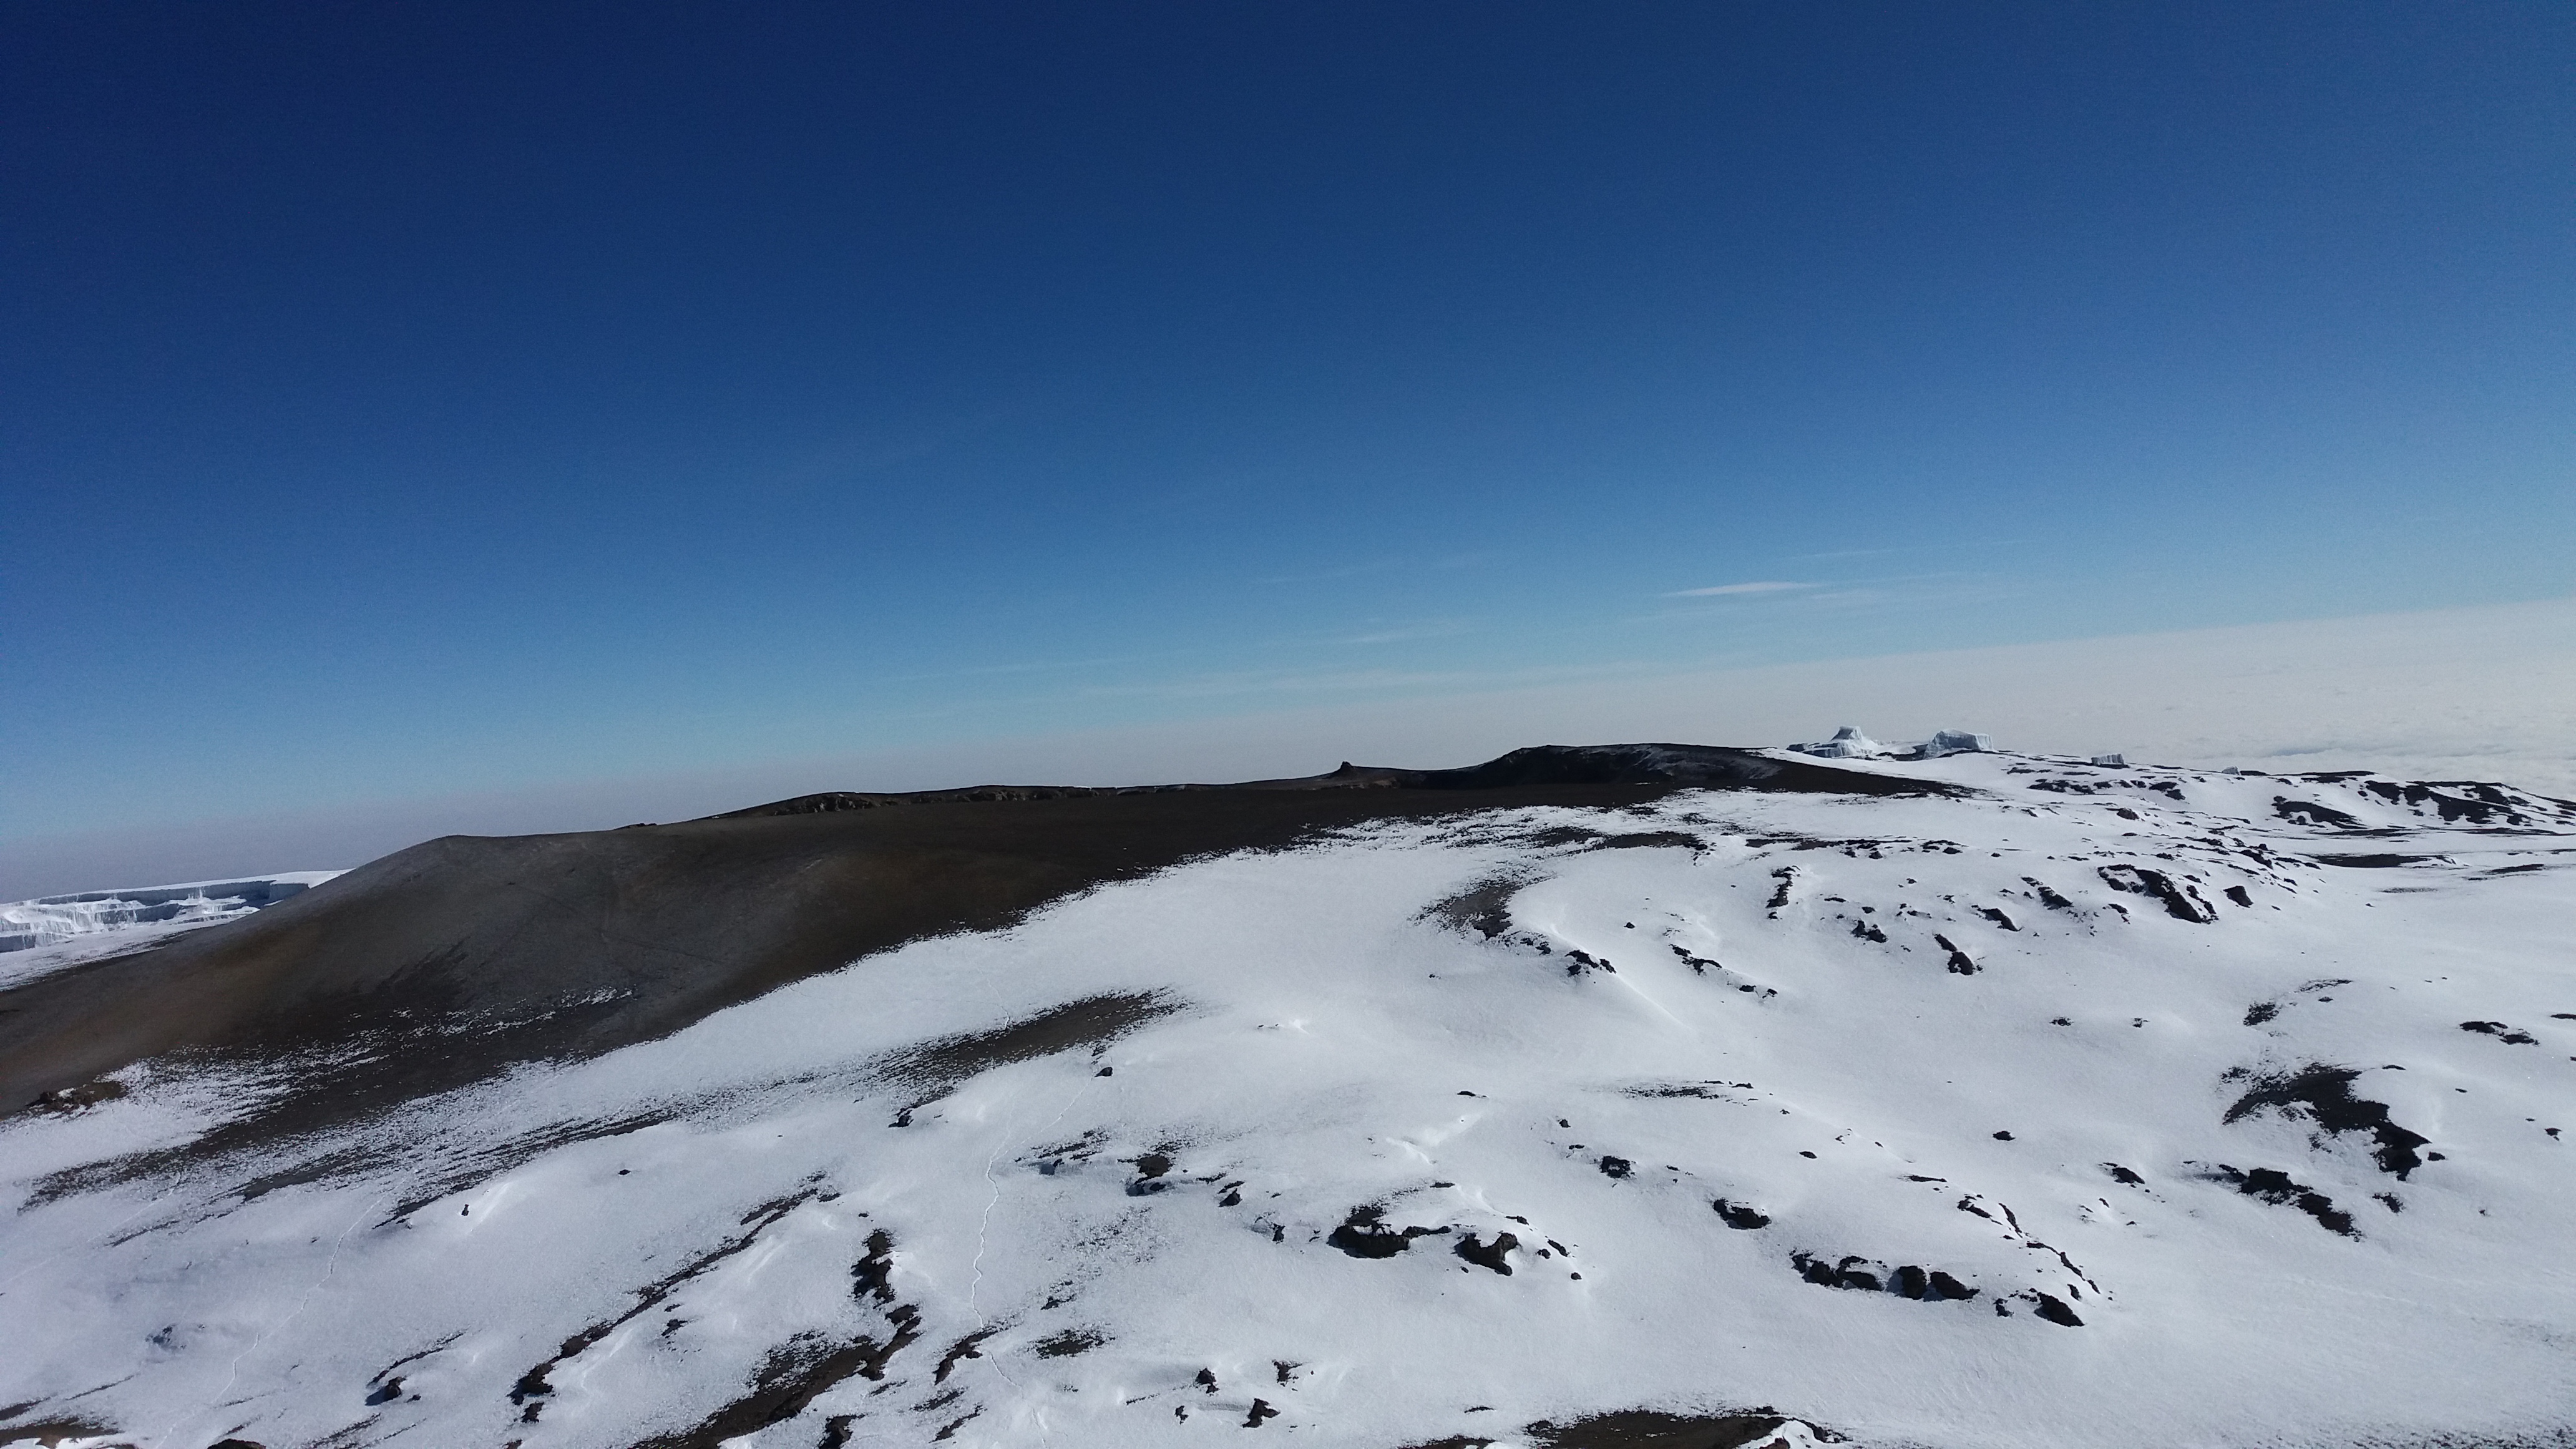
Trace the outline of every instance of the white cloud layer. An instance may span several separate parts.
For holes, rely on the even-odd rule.
[[[1600,680],[1203,719],[1120,730],[975,742],[658,777],[587,782],[512,793],[377,803],[322,812],[0,844],[0,900],[153,881],[350,866],[440,833],[500,834],[610,827],[639,820],[683,818],[826,789],[920,789],[999,781],[1102,784],[1258,778],[1328,771],[1343,759],[1417,767],[1467,764],[1525,744],[1661,740],[1761,746],[1822,737],[1847,722],[1882,740],[1917,740],[1944,726],[1991,733],[2001,749],[2088,754],[2121,751],[2134,761],[2283,771],[2369,768],[2418,779],[2489,779],[2576,798],[2576,598],[2535,603]]]

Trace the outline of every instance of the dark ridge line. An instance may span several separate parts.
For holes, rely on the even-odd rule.
[[[1707,785],[1798,791],[1964,796],[1979,792],[1950,784],[1779,759],[1752,748],[1659,743],[1525,747],[1475,766],[1430,770],[1358,765],[1347,761],[1326,774],[1223,784],[1186,783],[1120,786],[994,785],[907,792],[820,792],[700,818],[706,821],[876,809],[890,806],[1083,799],[1196,792],[1313,792],[1367,790],[1473,790],[1571,784]],[[1670,843],[1697,845],[1685,836]]]

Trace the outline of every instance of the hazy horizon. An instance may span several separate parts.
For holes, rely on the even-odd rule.
[[[2576,598],[2530,604],[1673,674],[1604,673],[1589,679],[1329,708],[1275,711],[1137,727],[798,758],[730,768],[582,779],[522,790],[364,801],[330,810],[222,817],[0,845],[0,899],[286,870],[347,868],[436,835],[541,833],[693,817],[826,789],[907,790],[999,783],[1111,785],[1266,778],[1328,771],[1343,759],[1416,768],[1466,764],[1527,744],[1663,740],[1765,747],[1819,738],[1850,722],[1887,741],[1919,739],[1944,726],[1991,732],[1998,748],[2039,753],[2125,753],[2134,763],[2292,771],[2370,768],[2416,778],[2478,778],[2576,799],[2576,764],[2564,721],[2576,717]]]

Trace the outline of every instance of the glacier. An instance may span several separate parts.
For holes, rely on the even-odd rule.
[[[142,942],[241,918],[344,873],[332,870],[271,873],[260,877],[189,882],[58,895],[0,904],[0,988],[85,960],[130,950]]]

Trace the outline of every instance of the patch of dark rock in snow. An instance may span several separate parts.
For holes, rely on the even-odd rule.
[[[1344,1221],[1326,1237],[1327,1244],[1355,1258],[1374,1259],[1388,1258],[1409,1248],[1415,1238],[1430,1235],[1445,1235],[1453,1230],[1448,1226],[1430,1227],[1411,1226],[1398,1230],[1383,1226],[1384,1210],[1376,1205],[1353,1208]]]
[[[1109,1340],[1105,1334],[1095,1329],[1081,1328],[1065,1330],[1036,1342],[1032,1347],[1034,1354],[1044,1358],[1060,1358],[1076,1356],[1100,1346]]]
[[[1629,1178],[1633,1171],[1633,1164],[1630,1160],[1613,1155],[1603,1155],[1598,1161],[1598,1168],[1605,1175],[1615,1179]]]
[[[1578,977],[1595,970],[1616,974],[1614,966],[1605,958],[1597,958],[1582,949],[1572,949],[1567,952],[1568,960],[1566,974],[1570,977]]]
[[[2511,1027],[2505,1022],[2472,1020],[2459,1023],[2461,1030],[2494,1036],[2504,1043],[2538,1045],[2537,1039],[2526,1032]]]
[[[1742,1100],[1729,1095],[1729,1090],[1752,1090],[1751,1084],[1708,1081],[1697,1083],[1646,1083],[1623,1089],[1623,1096],[1654,1099],[1691,1098],[1726,1101]]]
[[[2234,1187],[2238,1192],[2270,1204],[2292,1206],[2314,1218],[2321,1226],[2346,1237],[2360,1237],[2350,1214],[2338,1209],[2327,1196],[2275,1169],[2263,1168],[2242,1171],[2228,1164],[2218,1164],[2204,1174],[2208,1179]]]
[[[2259,1026],[2276,1018],[2280,1010],[2280,1003],[2272,1001],[2254,1003],[2246,1011],[2241,1023],[2248,1027]]]
[[[2234,903],[2241,907],[2250,909],[2253,904],[2249,893],[2243,885],[2231,885],[2224,889],[2223,894]]]
[[[1789,1421],[1767,1410],[1692,1417],[1651,1410],[1628,1410],[1592,1415],[1562,1422],[1542,1421],[1526,1426],[1523,1432],[1537,1449],[1759,1449],[1764,1439],[1779,1433]],[[1830,1443],[1842,1437],[1812,1425],[1808,1426],[1816,1439]],[[1443,1443],[1490,1445],[1491,1439],[1459,1439]]]
[[[814,1398],[854,1375],[881,1379],[885,1363],[908,1339],[881,1346],[865,1336],[839,1345],[828,1345],[816,1339],[800,1338],[771,1349],[743,1395],[715,1411],[691,1429],[639,1441],[634,1449],[716,1449],[724,1442],[791,1419],[802,1413]]]
[[[2431,812],[2446,824],[2505,825],[2521,827],[2535,824],[2530,808],[2534,801],[2498,786],[2480,782],[2396,782],[2366,779],[2357,787],[2389,804],[2405,806],[2419,814]]]
[[[1601,832],[1584,826],[1568,825],[1552,825],[1531,829],[1507,829],[1496,831],[1477,832],[1476,838],[1487,843],[1508,844],[1530,850],[1547,851],[1571,847],[1589,847],[1604,838]]]
[[[1698,836],[1679,831],[1654,831],[1606,835],[1587,848],[1594,850],[1644,849],[1651,848],[1679,848],[1697,852],[1706,848],[1706,843]]]
[[[2355,1097],[2351,1089],[2361,1070],[2312,1063],[2294,1072],[2259,1076],[2242,1069],[2231,1078],[2254,1083],[2224,1114],[2221,1121],[2230,1125],[2258,1112],[2275,1111],[2291,1117],[2307,1117],[2325,1134],[2369,1133],[2374,1140],[2373,1157],[2380,1169],[2402,1180],[2423,1161],[2417,1152],[2429,1139],[2393,1122],[2386,1104]]]
[[[934,1375],[934,1383],[944,1383],[959,1363],[967,1359],[982,1358],[980,1344],[1000,1330],[989,1328],[964,1335],[949,1347],[939,1362]]]
[[[2083,1320],[2063,1301],[2052,1295],[2036,1290],[2030,1290],[2027,1296],[2036,1303],[2035,1314],[2044,1320],[2066,1327],[2083,1327]]]
[[[1979,968],[1972,959],[1945,936],[1936,934],[1934,938],[1936,943],[1948,953],[1947,969],[1950,973],[1966,976],[1976,974]]]
[[[1184,1004],[1164,991],[1105,994],[1071,1001],[996,1028],[937,1039],[902,1052],[882,1066],[883,1075],[931,1094],[911,1106],[918,1108],[970,1078],[993,1068],[1109,1041],[1140,1026],[1180,1010]]]
[[[1918,1265],[1891,1266],[1852,1254],[1830,1262],[1800,1250],[1790,1255],[1790,1263],[1806,1282],[1845,1291],[1884,1292],[1924,1302],[1963,1301],[1977,1297],[1980,1290],[1970,1288],[1945,1270],[1926,1270]]]
[[[2023,877],[2024,883],[2031,887],[2044,906],[2052,910],[2071,911],[2076,909],[2072,901],[2034,877]]]
[[[1714,1210],[1729,1228],[1739,1230],[1756,1230],[1767,1227],[1772,1221],[1771,1217],[1751,1207],[1731,1203],[1725,1199],[1717,1199],[1711,1204]]]
[[[1774,912],[1789,905],[1793,885],[1796,875],[1796,867],[1784,866],[1771,871],[1776,884],[1775,890],[1766,904],[1766,908]]]
[[[2320,804],[2275,796],[2272,805],[2273,812],[2280,818],[2300,825],[2355,829],[2362,828],[2362,822],[2348,813]]]
[[[1893,1276],[1892,1289],[1901,1296],[1924,1301],[1961,1301],[1975,1297],[1978,1291],[1963,1284],[1951,1274],[1940,1270],[1926,1270],[1911,1264],[1898,1266]]]
[[[2153,897],[2161,901],[2169,915],[2183,921],[2206,924],[2217,920],[2217,913],[2188,883],[2176,881],[2162,872],[2124,863],[2097,868],[2097,873],[2104,882],[2116,890]]]
[[[881,1304],[890,1304],[894,1300],[890,1284],[893,1239],[886,1230],[880,1228],[871,1231],[866,1240],[867,1253],[852,1267],[853,1296],[864,1299],[872,1296]]]
[[[1461,1258],[1471,1263],[1489,1268],[1499,1274],[1510,1276],[1513,1271],[1506,1256],[1520,1245],[1520,1240],[1510,1231],[1497,1232],[1490,1242],[1481,1241],[1479,1235],[1471,1232],[1462,1237],[1453,1250]]]
[[[1174,1160],[1167,1152],[1158,1150],[1143,1154],[1130,1160],[1137,1170],[1137,1175],[1128,1184],[1125,1190],[1129,1196],[1144,1196],[1165,1190],[1171,1184],[1164,1180],[1174,1164]]]
[[[1526,877],[1515,874],[1486,879],[1473,884],[1425,908],[1421,919],[1433,920],[1463,934],[1472,932],[1490,941],[1511,928],[1509,905],[1512,898],[1529,883]]]

